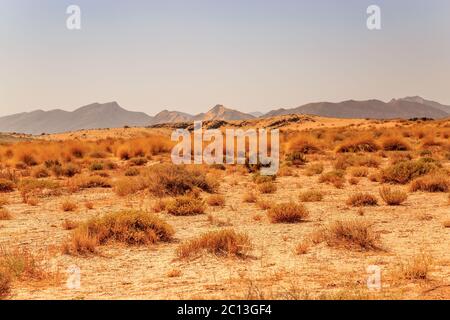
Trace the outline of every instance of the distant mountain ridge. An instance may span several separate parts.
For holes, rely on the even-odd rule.
[[[265,114],[259,112],[245,113],[221,105],[217,105],[207,112],[194,115],[177,111],[164,110],[152,117],[143,112],[135,112],[124,109],[116,102],[90,104],[79,108],[71,112],[58,109],[48,111],[38,110],[0,117],[0,132],[13,132],[33,134],[66,132],[84,129],[110,128],[128,126],[148,126],[168,123],[187,122],[199,120],[207,121],[222,120],[228,121],[237,120],[247,120],[293,114],[305,114],[336,118],[354,118],[387,119],[401,118],[406,119],[423,117],[437,119],[450,117],[450,107],[431,100],[427,100],[418,96],[413,96],[400,99],[393,99],[387,103],[379,100],[370,100],[360,101],[350,100],[336,103],[326,102],[309,103],[292,109],[282,109],[273,110]]]

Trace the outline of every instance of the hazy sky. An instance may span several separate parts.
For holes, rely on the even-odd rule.
[[[308,102],[376,98],[384,100],[410,95],[420,95],[450,105],[450,1],[446,0],[303,0],[69,0],[0,0],[0,115],[32,110],[60,108],[70,110],[94,102],[118,101],[125,108],[154,114],[165,108],[194,113],[205,111],[219,103],[245,111],[266,111],[278,107],[295,107]],[[80,5],[82,12],[82,30],[72,32],[66,28],[66,7],[71,4]],[[369,31],[366,26],[366,9],[371,4],[380,5],[382,12],[382,31]]]

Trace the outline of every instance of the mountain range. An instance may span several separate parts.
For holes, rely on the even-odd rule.
[[[450,117],[450,107],[418,96],[413,96],[400,99],[393,99],[388,102],[377,100],[370,100],[360,101],[350,100],[336,103],[326,102],[311,103],[294,108],[288,109],[282,108],[271,111],[265,114],[258,112],[244,113],[221,105],[217,105],[207,112],[193,115],[181,112],[164,110],[154,116],[150,116],[145,113],[129,111],[123,108],[116,102],[102,103],[95,103],[81,107],[71,112],[58,109],[47,111],[39,110],[0,117],[0,132],[15,132],[33,134],[66,132],[84,129],[123,127],[124,126],[151,126],[165,123],[188,122],[199,120],[224,120],[228,121],[237,120],[248,120],[256,118],[265,118],[291,114],[306,114],[327,117],[340,118],[401,119],[424,118],[440,119]]]

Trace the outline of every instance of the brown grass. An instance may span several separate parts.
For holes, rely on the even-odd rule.
[[[384,151],[407,151],[411,150],[411,148],[409,144],[402,138],[397,136],[391,136],[393,137],[388,137],[383,140],[381,144]]]
[[[387,186],[384,186],[379,189],[379,194],[383,201],[388,205],[393,206],[397,206],[401,204],[407,200],[408,194],[398,189],[393,189]]]
[[[243,201],[246,203],[256,203],[258,199],[256,194],[254,192],[248,191],[250,192],[246,192],[243,197]]]
[[[4,300],[5,299],[10,295],[11,291],[11,278],[9,274],[6,271],[0,270],[0,300]]]
[[[350,248],[356,248],[364,250],[375,250],[380,249],[379,242],[379,236],[377,233],[373,232],[368,223],[360,220],[353,220],[351,221],[337,221],[332,223],[327,227],[319,231],[314,237],[315,242],[325,241],[330,246],[342,246]]]
[[[10,248],[0,247],[0,270],[7,274],[11,279],[26,280],[40,280],[46,277],[47,274],[44,270],[42,263],[37,256],[31,253],[28,249],[20,248]]]
[[[6,193],[4,192],[10,192],[14,191],[15,185],[12,181],[2,178],[0,178],[0,192]]]
[[[386,168],[381,172],[381,181],[385,183],[392,183],[405,184],[414,179],[421,176],[437,170],[439,166],[436,162],[429,159],[422,159],[414,161],[402,161]]]
[[[277,190],[277,186],[272,182],[265,182],[258,185],[258,190],[263,194],[272,194],[276,192]]]
[[[82,254],[94,253],[97,245],[102,245],[112,241],[123,243],[130,245],[143,245],[154,244],[161,241],[166,242],[172,239],[174,232],[171,226],[156,216],[152,214],[140,211],[120,211],[120,212],[109,214],[99,218],[94,218],[85,223],[81,224],[74,230],[70,239],[63,247],[63,252],[67,254]]]
[[[62,225],[62,227],[66,230],[72,230],[76,228],[76,227],[80,224],[76,222],[69,219],[65,219]]]
[[[168,213],[177,216],[188,216],[202,214],[205,212],[205,202],[200,199],[190,196],[179,196],[168,202],[166,208]]]
[[[211,206],[215,206],[222,207],[225,205],[225,198],[223,195],[215,194],[210,196],[209,196],[207,200],[207,204]]]
[[[380,149],[379,148],[379,147],[373,139],[368,138],[362,139],[358,139],[352,138],[345,141],[340,145],[338,146],[337,151],[337,152],[342,153],[346,153],[367,152],[374,152]]]
[[[305,174],[306,176],[310,176],[317,175],[322,173],[324,169],[324,167],[323,163],[312,163],[308,165],[305,170]]]
[[[344,176],[345,176],[345,172],[341,170],[333,170],[335,171],[330,171],[322,174],[319,178],[319,182],[322,183],[326,183],[334,185],[337,188],[342,188],[344,185],[345,181]]]
[[[422,253],[416,255],[409,260],[405,263],[401,262],[398,267],[398,268],[394,273],[394,275],[401,279],[406,280],[429,280],[429,273],[433,265],[433,261],[432,257],[428,254],[422,252]]]
[[[354,194],[349,197],[346,203],[347,205],[356,207],[369,206],[374,206],[378,204],[378,202],[376,198],[372,195],[368,193],[364,193],[360,192]]]
[[[62,210],[66,212],[69,212],[74,211],[78,208],[77,203],[70,199],[64,199],[61,205]]]
[[[323,193],[321,191],[315,190],[309,190],[299,194],[300,201],[305,202],[318,202],[322,201],[323,197]]]
[[[5,208],[0,208],[0,221],[3,220],[8,220],[12,219],[12,216],[10,212]]]
[[[354,177],[367,177],[367,176],[369,172],[367,168],[365,167],[354,167],[350,169],[350,175]]]
[[[303,241],[299,243],[298,243],[296,247],[295,246],[295,251],[297,255],[301,255],[306,254],[309,250],[311,246],[311,243],[308,241]]]
[[[226,256],[245,257],[252,247],[250,239],[246,234],[237,232],[232,229],[226,229],[224,230],[214,231],[208,232],[198,237],[181,244],[177,250],[177,256],[184,259],[199,255],[203,252],[209,253],[218,256]]]
[[[309,212],[303,205],[294,203],[295,202],[288,202],[290,203],[285,203],[273,205],[268,211],[267,216],[268,214],[269,220],[273,223],[296,223],[300,222],[304,220],[309,216]]]
[[[427,192],[448,192],[450,189],[450,179],[444,176],[440,175],[430,175],[418,178],[412,181],[410,188],[412,192],[420,191]]]

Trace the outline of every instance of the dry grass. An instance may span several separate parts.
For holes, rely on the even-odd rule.
[[[5,299],[10,295],[11,291],[11,279],[10,275],[6,272],[2,270],[0,270],[0,300],[4,300]]]
[[[0,192],[4,193],[6,192],[10,192],[14,191],[15,185],[12,181],[2,178],[0,178]]]
[[[246,234],[237,232],[232,229],[226,229],[224,230],[214,231],[208,232],[198,237],[181,244],[177,250],[177,256],[183,259],[198,256],[204,252],[216,255],[217,256],[226,256],[245,257],[252,247],[250,239]]]
[[[114,182],[113,191],[119,196],[123,197],[134,194],[140,190],[144,190],[147,186],[144,180],[140,178],[127,177],[123,177]]]
[[[223,207],[225,204],[225,198],[223,195],[215,194],[210,196],[209,196],[207,200],[207,204],[210,206],[214,206]]]
[[[299,194],[300,201],[305,202],[319,202],[323,200],[323,194],[321,191],[315,190],[309,190]]]
[[[263,194],[272,194],[276,192],[277,190],[277,185],[272,182],[265,182],[258,185],[258,187],[259,192],[260,192]]]
[[[350,175],[354,177],[367,177],[367,176],[369,172],[367,168],[365,167],[354,167],[350,169]]]
[[[345,177],[345,172],[341,170],[333,170],[335,171],[330,171],[322,174],[319,178],[319,182],[322,183],[326,183],[331,184],[337,188],[343,188],[345,182],[344,175]]]
[[[296,247],[295,248],[295,252],[297,255],[301,255],[306,254],[309,250],[311,246],[311,243],[308,241],[303,241],[299,243],[298,243]]]
[[[305,174],[306,176],[310,176],[317,175],[322,173],[324,169],[324,167],[323,163],[312,163],[308,165],[305,170]]]
[[[408,197],[407,193],[404,192],[398,189],[393,189],[387,186],[384,186],[379,189],[379,194],[383,201],[388,205],[393,206],[397,206],[401,204],[406,201]]]
[[[176,277],[180,277],[182,274],[181,270],[174,268],[176,269],[172,269],[167,272],[167,277],[172,278]]]
[[[412,192],[420,191],[427,192],[448,192],[450,189],[450,178],[440,175],[429,175],[422,177],[418,178],[412,181],[410,188]]]
[[[22,248],[10,248],[0,247],[0,270],[7,274],[11,279],[26,280],[41,280],[47,276],[47,272],[45,272],[41,260],[39,260],[37,256],[32,254],[29,250]]]
[[[377,233],[373,232],[368,223],[360,220],[354,220],[350,221],[337,221],[332,223],[327,227],[319,231],[317,234],[313,235],[313,241],[317,243],[318,242],[325,241],[330,246],[342,246],[350,248],[357,248],[363,250],[376,250],[380,249],[379,242],[379,236]]]
[[[9,210],[5,208],[0,208],[0,221],[3,220],[8,220],[12,219],[12,216]]]
[[[429,273],[433,265],[433,261],[432,257],[428,254],[422,252],[422,253],[416,255],[409,260],[405,263],[401,262],[398,267],[394,272],[394,276],[402,280],[429,280]]]
[[[383,140],[381,144],[384,151],[407,151],[412,150],[410,146],[404,139],[400,137],[392,136],[393,137],[388,137]]]
[[[67,198],[68,199],[64,199],[61,205],[61,209],[65,212],[68,212],[75,211],[77,208],[78,207],[75,201],[72,200]]]
[[[356,207],[369,206],[374,206],[378,204],[378,200],[372,195],[368,193],[364,193],[360,192],[354,194],[349,197],[346,203],[347,205]]]
[[[436,162],[428,159],[422,159],[414,161],[402,161],[386,168],[381,172],[381,181],[384,183],[392,183],[405,184],[416,178],[429,173],[437,170],[439,166]]]
[[[120,211],[120,212],[109,214],[99,218],[94,218],[85,223],[81,224],[74,230],[70,239],[63,247],[63,252],[67,254],[81,254],[94,253],[96,246],[105,244],[110,241],[114,241],[131,245],[143,245],[154,244],[158,242],[166,242],[172,239],[174,232],[173,228],[161,219],[152,214],[140,211]]]
[[[205,212],[205,202],[200,199],[190,196],[179,196],[168,202],[166,208],[168,213],[177,216],[188,216],[202,214]]]
[[[74,177],[72,182],[74,186],[74,187],[82,189],[95,188],[111,188],[112,186],[111,182],[109,179],[96,175],[92,175],[94,176],[80,176]]]
[[[250,192],[246,192],[243,197],[243,201],[246,203],[256,203],[258,199],[256,194],[254,192],[248,191]]]
[[[62,225],[62,227],[66,230],[72,230],[78,227],[79,223],[76,222],[68,219],[65,219]]]
[[[91,201],[86,201],[84,204],[86,209],[90,210],[94,208],[94,203]]]
[[[337,151],[337,152],[342,153],[346,153],[367,152],[374,152],[380,149],[376,142],[372,139],[368,138],[362,139],[356,138],[358,139],[352,138],[345,141],[340,145],[338,146]]]
[[[268,211],[267,216],[268,214],[269,220],[273,223],[296,223],[300,222],[304,220],[309,216],[309,212],[303,205],[294,203],[295,202],[288,202],[290,203],[285,203],[273,205]]]

